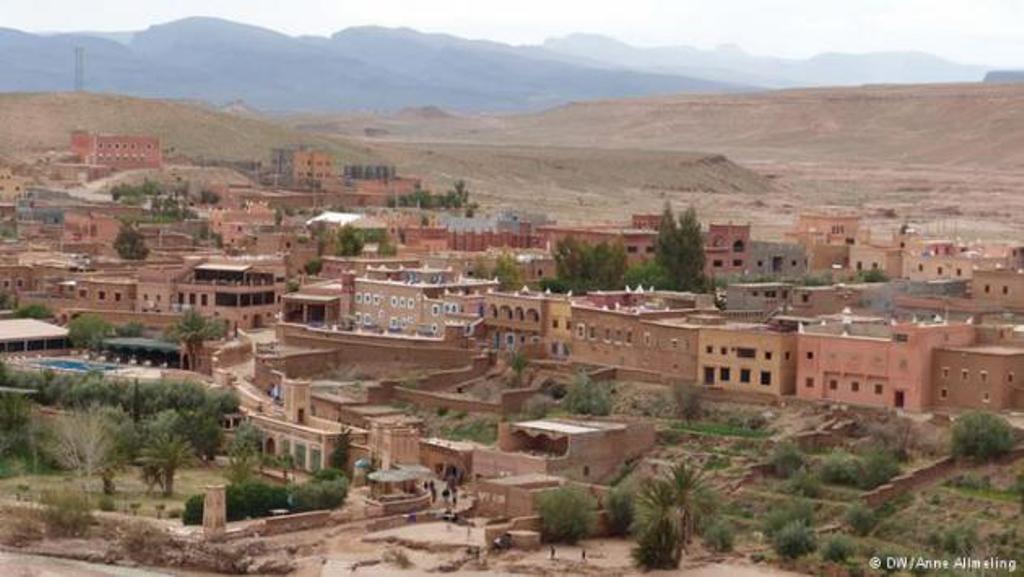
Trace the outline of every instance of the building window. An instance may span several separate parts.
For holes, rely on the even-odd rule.
[[[723,355],[727,355],[728,351],[726,347],[720,347],[720,354]]]
[[[961,372],[961,377],[962,381],[967,381],[968,379],[969,373],[967,369],[962,369]]]
[[[948,389],[943,387],[940,391],[940,398],[945,400],[948,396]]]
[[[756,349],[744,347],[736,348],[736,353],[737,357],[751,359],[756,358]]]
[[[772,360],[773,358],[773,351],[765,351],[764,356],[765,359],[768,360]]]
[[[860,391],[859,390],[859,382],[855,381],[851,382],[851,391],[855,393]]]
[[[942,376],[944,379],[948,378],[949,374],[949,367],[942,367]]]
[[[834,379],[829,381],[829,389],[832,390],[836,390],[838,386],[838,382]]]
[[[706,353],[708,354],[712,354],[713,352],[713,347],[709,345],[707,346],[706,347]]]
[[[988,373],[989,372],[982,370],[984,371],[980,371],[980,379],[982,383],[987,383]]]
[[[772,375],[770,371],[760,371],[760,382],[762,386],[767,386],[772,384]]]
[[[1008,295],[1009,291],[1009,287],[1004,285],[1002,288],[1002,294],[1004,295]]]
[[[719,370],[719,380],[723,382],[727,382],[731,380],[730,368],[726,367],[721,367]]]
[[[985,403],[989,403],[990,401],[990,397],[989,393],[985,392],[982,396],[982,401]]]
[[[807,351],[806,353],[806,357],[808,360],[812,360],[814,359],[814,355],[813,351]]]
[[[1007,382],[1009,383],[1013,383],[1014,381],[1014,374],[1013,372],[1009,372],[1007,375]]]
[[[750,383],[751,377],[751,373],[750,369],[740,369],[740,383]]]

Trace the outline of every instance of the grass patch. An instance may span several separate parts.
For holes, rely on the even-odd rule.
[[[672,424],[671,429],[675,431],[702,435],[747,438],[752,439],[761,439],[769,437],[771,433],[764,429],[753,429],[748,427],[732,424],[707,421],[678,421]]]
[[[497,439],[497,423],[493,421],[484,419],[473,419],[460,422],[455,424],[442,427],[440,433],[443,438],[455,441],[470,441],[489,445],[495,443]]]
[[[1020,499],[1018,495],[1010,491],[989,487],[985,488],[979,487],[949,486],[946,489],[965,496],[975,498],[994,501],[1017,503]]]

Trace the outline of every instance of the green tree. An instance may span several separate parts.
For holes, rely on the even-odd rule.
[[[142,450],[140,462],[144,465],[159,473],[159,480],[164,496],[173,496],[175,475],[179,469],[191,465],[194,461],[194,454],[191,445],[184,439],[178,436],[161,433],[154,437]]]
[[[572,236],[559,242],[554,253],[557,277],[566,288],[575,292],[585,292],[593,290],[615,290],[622,289],[627,260],[625,248],[621,242],[610,243],[604,242],[592,245],[583,242]]]
[[[29,444],[30,428],[32,421],[32,404],[25,395],[14,393],[0,393],[0,457],[25,447]]]
[[[41,304],[32,304],[20,306],[14,311],[14,318],[48,319],[53,317],[52,312],[45,306]]]
[[[775,476],[787,479],[805,467],[806,460],[804,455],[795,444],[784,442],[775,446],[772,451],[769,461],[772,467],[772,471]]]
[[[845,523],[849,526],[855,535],[863,537],[871,533],[878,521],[875,512],[870,508],[863,504],[858,502],[850,506],[847,510],[844,516]]]
[[[610,385],[605,382],[595,381],[581,371],[569,387],[564,398],[564,404],[571,413],[582,415],[605,416],[611,412],[612,404]]]
[[[704,276],[705,257],[704,252],[704,237],[696,211],[692,206],[676,219],[670,205],[666,203],[659,226],[656,244],[656,261],[665,270],[673,289],[698,292],[704,290],[706,283]]]
[[[700,469],[683,463],[675,464],[668,474],[644,480],[636,497],[636,521],[637,545],[633,551],[634,560],[644,569],[670,569],[677,568],[700,522],[710,515],[714,503],[713,498],[705,483]]]
[[[497,278],[503,291],[513,291],[518,290],[524,285],[522,271],[514,256],[507,254],[503,254],[497,257],[493,271],[493,276]]]
[[[642,286],[645,290],[652,288],[659,290],[670,290],[674,288],[674,284],[667,271],[660,263],[655,260],[648,260],[629,267],[624,274],[624,283],[626,287],[635,287]]]
[[[583,490],[573,487],[565,486],[543,492],[538,499],[537,509],[541,522],[542,533],[546,541],[574,543],[585,537],[592,531],[596,521],[595,503],[592,497]]]
[[[70,321],[68,325],[68,335],[73,346],[79,349],[99,350],[102,346],[104,340],[114,334],[114,327],[100,316],[96,314],[88,313],[79,315]]]
[[[351,445],[351,430],[345,427],[341,432],[330,454],[329,463],[330,467],[347,472],[348,472],[348,464]]]
[[[772,544],[777,554],[786,559],[795,559],[813,552],[817,547],[816,537],[813,528],[801,521],[793,521],[783,527],[772,536]]]
[[[184,346],[188,363],[188,367],[192,370],[197,370],[198,362],[203,344],[207,341],[219,339],[225,335],[225,326],[223,322],[217,319],[207,319],[194,310],[187,310],[178,321],[167,330],[167,336],[179,342]]]
[[[336,230],[330,235],[331,252],[336,256],[357,256],[361,254],[364,246],[364,241],[362,236],[355,228],[350,225],[346,225]]]
[[[119,256],[125,260],[145,260],[150,252],[143,236],[135,227],[126,222],[122,222],[120,229],[116,237],[113,245]]]
[[[628,534],[634,521],[635,511],[635,506],[633,494],[631,490],[625,487],[616,487],[609,492],[606,498],[605,507],[610,531],[614,535],[624,535]]]
[[[509,366],[513,372],[515,386],[518,386],[522,384],[523,375],[530,362],[522,352],[517,351],[512,354],[509,360]]]
[[[1012,429],[1005,419],[992,413],[981,411],[972,411],[961,416],[954,423],[952,434],[952,453],[957,456],[974,458],[980,460],[992,460],[1009,452],[1015,443]]]

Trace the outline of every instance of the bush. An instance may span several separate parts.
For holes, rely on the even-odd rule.
[[[609,492],[605,504],[609,527],[611,534],[621,536],[629,533],[634,519],[634,504],[632,492],[622,487],[618,487]]]
[[[289,509],[291,505],[287,488],[256,481],[228,485],[225,492],[227,521],[237,521],[252,518],[266,517],[272,509]],[[204,508],[204,495],[198,494],[187,498],[181,517],[184,525],[197,525],[202,523]]]
[[[681,419],[688,421],[699,419],[703,412],[703,405],[701,393],[699,388],[690,384],[682,383],[677,383],[672,390],[676,416]]]
[[[972,525],[959,524],[944,530],[939,530],[929,535],[928,540],[930,546],[953,556],[969,556],[974,552],[979,543],[979,537],[976,528]]]
[[[817,476],[805,470],[798,472],[786,482],[784,489],[787,493],[801,497],[816,498],[821,495],[821,483]]]
[[[855,554],[855,545],[852,539],[844,535],[833,535],[824,545],[821,555],[824,560],[835,563],[844,563]]]
[[[995,414],[979,411],[973,411],[966,414],[956,420],[953,427],[952,436],[952,451],[955,456],[969,457],[981,460],[991,460],[1008,453],[1014,444],[1014,439],[1012,429],[1005,419]]]
[[[769,461],[772,467],[772,471],[775,476],[782,478],[789,478],[798,471],[804,468],[806,464],[806,460],[802,451],[792,443],[782,443],[775,446],[773,450]]]
[[[566,408],[574,414],[599,416],[607,416],[611,411],[612,404],[611,395],[611,386],[607,383],[594,381],[581,372],[568,389],[564,401]]]
[[[772,538],[773,547],[777,554],[786,559],[795,559],[813,552],[817,546],[814,530],[807,524],[798,519],[787,524],[774,534]]]
[[[313,481],[294,487],[291,496],[291,502],[296,512],[339,508],[343,504],[347,496],[348,480],[342,477],[338,479],[327,481]]]
[[[116,510],[116,505],[114,499],[109,495],[104,494],[99,497],[97,501],[97,507],[100,511],[107,512],[111,512]]]
[[[345,478],[347,479],[346,475],[340,469],[328,467],[315,471],[312,478],[316,481],[334,481]]]
[[[823,458],[819,467],[820,478],[826,483],[853,486],[858,486],[862,473],[861,460],[855,456],[843,451],[833,451]]]
[[[84,535],[93,521],[89,497],[84,492],[67,489],[55,491],[45,491],[42,495],[41,501],[43,505],[42,518],[50,535],[58,537],[78,537]]]
[[[182,521],[184,525],[198,525],[202,523],[204,510],[204,496],[200,494],[190,496],[186,501],[181,516]]]
[[[861,503],[852,504],[847,510],[844,519],[846,523],[857,536],[867,536],[874,528],[878,521],[876,514],[872,509]]]
[[[596,522],[595,505],[590,495],[579,489],[568,487],[561,487],[541,494],[538,500],[538,513],[541,519],[542,535],[548,541],[574,543],[588,535],[592,530]]]
[[[861,489],[870,490],[888,482],[891,479],[900,473],[900,467],[897,460],[890,452],[882,450],[876,450],[867,454],[862,463],[862,471],[858,485]]]
[[[802,499],[798,499],[789,502],[782,506],[773,508],[765,517],[764,522],[764,533],[769,536],[773,536],[786,526],[798,521],[808,526],[813,526],[814,520],[814,512],[812,503]]]
[[[721,552],[729,552],[733,550],[735,537],[735,532],[733,526],[728,522],[723,520],[719,520],[714,522],[705,529],[702,535],[703,541],[706,547],[712,551]]]

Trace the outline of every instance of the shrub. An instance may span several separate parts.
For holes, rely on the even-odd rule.
[[[990,460],[1006,454],[1013,447],[1014,441],[1012,429],[1005,419],[995,414],[979,411],[972,411],[957,419],[953,426],[952,437],[952,451],[955,456],[970,457],[981,460]]]
[[[866,536],[873,530],[878,520],[876,514],[872,509],[861,503],[855,503],[847,509],[844,519],[846,523],[857,536]]]
[[[976,529],[973,525],[959,524],[944,530],[939,530],[928,536],[929,545],[950,555],[961,556],[967,556],[973,553],[979,543],[979,537]]]
[[[594,527],[596,520],[593,500],[590,495],[580,489],[568,487],[561,487],[541,494],[538,500],[538,513],[541,519],[542,534],[547,541],[574,543],[588,535]]]
[[[203,520],[204,504],[204,495],[197,494],[190,497],[186,500],[181,516],[182,521],[184,525],[197,525],[201,524]]]
[[[890,452],[882,450],[876,450],[867,454],[862,463],[860,480],[858,486],[863,489],[868,490],[872,489],[886,483],[891,479],[900,473],[900,467],[898,461]]]
[[[821,483],[817,476],[810,472],[804,470],[798,472],[786,482],[784,489],[787,493],[798,496],[810,498],[816,498],[820,496],[821,492]]]
[[[583,373],[580,373],[568,389],[564,401],[566,408],[574,414],[599,416],[606,416],[612,411],[611,386],[605,382],[595,382]]]
[[[343,471],[339,469],[330,467],[326,468],[320,469],[313,473],[313,479],[316,481],[335,481],[340,479],[347,478]]]
[[[50,535],[58,537],[78,537],[84,535],[93,521],[89,497],[83,492],[66,489],[55,491],[45,491],[42,495],[41,503],[43,503],[42,518]]]
[[[110,512],[115,511],[116,507],[113,497],[104,494],[99,497],[97,501],[97,508],[101,511],[106,512]]]
[[[819,467],[819,473],[822,480],[827,483],[851,486],[857,486],[860,481],[862,472],[862,464],[859,458],[843,451],[833,451],[823,458]]]
[[[605,507],[608,519],[609,528],[612,535],[625,535],[629,533],[634,519],[634,504],[632,492],[627,489],[622,487],[618,487],[609,492],[605,503]]]
[[[287,509],[291,506],[287,488],[256,481],[228,485],[225,492],[227,522],[267,516],[272,509]],[[191,496],[187,499],[181,517],[184,525],[197,525],[202,523],[204,507],[204,495],[200,494]]]
[[[343,477],[338,479],[329,481],[313,481],[294,487],[291,496],[291,502],[295,511],[306,511],[332,509],[339,507],[343,504],[347,495],[348,485],[347,479]]]
[[[735,532],[733,527],[729,522],[722,520],[718,520],[709,525],[702,534],[703,542],[708,549],[718,552],[728,552],[733,550],[735,537]]]
[[[701,392],[699,388],[690,384],[684,383],[677,383],[672,390],[675,407],[676,416],[681,419],[688,421],[699,419],[703,412],[703,406]]]
[[[822,550],[821,555],[824,560],[836,563],[844,563],[855,554],[855,545],[852,539],[844,535],[833,535],[825,544]]]
[[[806,466],[806,460],[804,455],[800,449],[791,443],[782,443],[775,446],[773,450],[769,461],[774,475],[781,478],[789,478],[798,471]]]
[[[795,522],[799,522],[809,526],[813,526],[814,520],[814,514],[813,505],[808,501],[801,499],[797,499],[789,502],[782,506],[773,508],[765,517],[764,522],[764,533],[769,536],[774,535],[786,526]]]
[[[777,554],[786,559],[795,559],[813,552],[817,546],[814,530],[807,524],[798,519],[787,524],[774,534],[772,538],[773,547]]]

